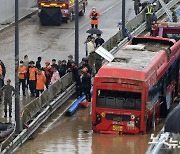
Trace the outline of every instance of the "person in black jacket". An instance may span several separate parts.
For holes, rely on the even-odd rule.
[[[71,63],[71,68],[70,68],[66,71],[71,72],[72,72],[73,77],[76,83],[76,96],[79,97],[80,95],[80,88],[81,84],[80,80],[79,69],[75,62],[73,60]]]
[[[6,68],[3,62],[0,60],[0,65],[2,69],[1,71],[3,72],[0,74],[0,100],[1,102],[2,98],[3,93],[1,89],[4,85],[4,80],[6,73]]]
[[[42,58],[40,57],[38,57],[36,63],[35,67],[38,69],[41,69],[41,62]]]
[[[67,67],[67,71],[70,67],[71,68],[73,60],[73,56],[71,55],[69,55],[68,58]]]
[[[82,57],[82,62],[80,63],[82,63],[80,67],[79,68],[79,69],[83,69],[85,66],[88,70],[88,73],[91,74],[92,72],[92,68],[90,64],[89,63],[88,58],[84,57],[83,59]]]
[[[91,88],[91,76],[88,72],[88,70],[85,66],[82,70],[82,74],[80,80],[81,78],[81,94],[84,93],[88,102],[91,102],[91,92],[90,94]]]

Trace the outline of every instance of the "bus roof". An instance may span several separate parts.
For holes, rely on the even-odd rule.
[[[140,80],[144,80],[146,79],[148,75],[152,74],[153,68],[152,63],[160,62],[162,61],[164,56],[167,58],[166,54],[163,50],[168,50],[175,42],[172,40],[166,38],[148,37],[135,37],[130,43],[123,48],[119,49],[113,61],[105,64],[99,71],[97,75],[98,76],[107,77],[122,78],[126,78]],[[150,67],[151,69],[148,68]]]

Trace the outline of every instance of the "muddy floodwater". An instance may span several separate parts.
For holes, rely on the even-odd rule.
[[[60,110],[56,111],[56,113],[50,118],[48,120],[45,124],[43,124],[37,133],[19,149],[14,153],[17,154],[75,154],[144,154],[147,148],[148,144],[150,140],[150,134],[154,131],[152,131],[145,135],[117,135],[101,134],[93,133],[91,129],[91,115],[90,107],[87,109],[80,109],[71,117],[64,117],[58,118]],[[161,123],[156,129],[156,132],[161,129],[162,125]]]

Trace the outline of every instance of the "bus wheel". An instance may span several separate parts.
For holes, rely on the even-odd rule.
[[[85,12],[85,4],[83,4],[83,8],[82,9],[79,13],[79,16],[84,16]]]
[[[71,12],[69,16],[66,20],[66,23],[68,23],[72,22],[73,18],[73,12]]]

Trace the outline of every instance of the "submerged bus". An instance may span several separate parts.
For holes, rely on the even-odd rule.
[[[152,122],[157,123],[160,116],[167,113],[171,105],[178,93],[180,48],[180,41],[177,42],[172,39],[155,37],[145,36],[133,38],[131,42],[122,49],[119,49],[112,62],[108,62],[101,67],[94,79],[93,87],[92,106],[92,128],[94,132],[120,134],[125,133],[136,134],[140,133],[145,134],[148,129],[152,126]]]

